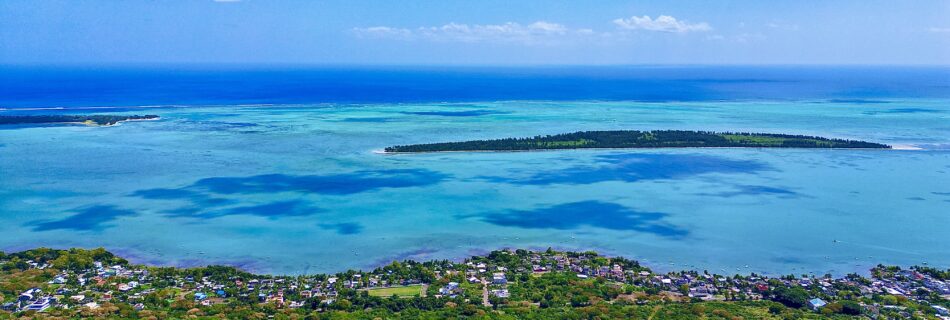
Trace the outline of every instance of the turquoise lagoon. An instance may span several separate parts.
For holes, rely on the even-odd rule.
[[[104,247],[143,263],[186,266],[216,263],[240,266],[255,271],[288,274],[341,271],[350,268],[370,268],[398,259],[456,259],[498,248],[548,248],[590,250],[637,259],[659,270],[694,269],[728,273],[861,273],[877,263],[950,267],[950,99],[892,99],[885,101],[858,100],[647,102],[621,101],[512,101],[473,103],[419,103],[248,105],[105,109],[75,109],[88,112],[161,115],[160,121],[127,122],[115,127],[56,126],[0,128],[0,248],[8,251],[36,247]],[[389,145],[550,134],[595,129],[678,129],[768,132],[816,135],[915,146],[923,150],[679,149],[407,154],[387,155],[373,152]]]

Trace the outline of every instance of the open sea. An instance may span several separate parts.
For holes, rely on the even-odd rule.
[[[720,273],[821,274],[864,273],[875,264],[950,266],[950,67],[766,66],[493,67],[330,67],[204,66],[40,67],[4,66],[0,68],[0,114],[158,114],[162,119],[101,127],[75,125],[0,126],[0,250],[11,251],[39,247],[103,247],[141,263],[186,266],[226,263],[258,272],[293,274],[366,269],[400,259],[458,259],[500,248],[593,250],[635,259],[658,270],[697,269]],[[670,129],[790,133],[881,142],[920,150],[701,149],[582,150],[496,153],[444,153],[385,155],[373,152],[390,145],[524,136],[609,129]]]

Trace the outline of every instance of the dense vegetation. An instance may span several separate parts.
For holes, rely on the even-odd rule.
[[[725,133],[701,131],[664,130],[650,131],[588,131],[524,138],[515,138],[407,145],[399,145],[386,148],[385,152],[432,152],[455,151],[513,151],[559,149],[608,148],[671,148],[694,147],[746,147],[771,148],[891,148],[887,145],[861,141],[837,139],[798,135],[759,133]]]
[[[131,115],[127,116],[121,115],[29,115],[27,116],[0,116],[0,125],[19,124],[44,124],[67,123],[81,123],[93,125],[113,125],[121,121],[138,120],[146,120],[157,119],[158,115]]]

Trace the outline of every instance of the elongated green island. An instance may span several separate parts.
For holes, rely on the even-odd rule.
[[[152,120],[160,118],[156,115],[27,115],[23,116],[0,116],[0,125],[27,124],[51,124],[74,123],[103,126],[114,125],[120,122],[126,121],[143,120]]]
[[[453,151],[516,151],[562,149],[617,148],[677,148],[700,147],[739,147],[762,148],[849,148],[890,149],[890,145],[862,141],[826,138],[811,136],[764,133],[745,133],[669,130],[642,131],[630,130],[618,130],[616,131],[588,131],[523,138],[514,138],[406,145],[399,145],[385,148],[386,153],[446,152]]]

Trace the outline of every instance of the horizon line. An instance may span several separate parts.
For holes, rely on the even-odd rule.
[[[493,64],[489,63],[479,64],[461,64],[389,63],[305,63],[279,62],[118,62],[96,63],[81,62],[75,63],[14,63],[0,62],[0,67],[15,67],[19,68],[28,67],[54,68],[61,67],[290,67],[313,68],[473,68],[533,68],[584,67],[593,68],[616,67],[912,67],[916,68],[925,67],[948,68],[950,64],[936,64],[922,63],[918,64],[884,63],[740,63],[629,63],[607,64],[583,64],[567,63],[563,64],[547,63],[530,64],[526,63],[504,64]]]

